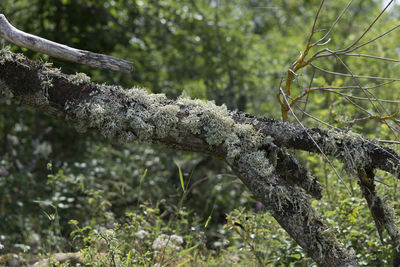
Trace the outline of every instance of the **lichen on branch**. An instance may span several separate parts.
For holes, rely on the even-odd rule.
[[[119,86],[111,86],[96,84],[83,74],[66,75],[41,63],[34,62],[22,56],[3,50],[0,54],[0,92],[25,104],[49,113],[70,123],[81,133],[89,129],[97,131],[112,142],[127,143],[133,141],[160,144],[177,149],[207,153],[223,159],[254,194],[256,198],[263,202],[270,212],[282,226],[318,264],[334,266],[357,264],[353,254],[349,253],[322,222],[319,215],[311,206],[311,196],[319,199],[322,195],[321,185],[304,167],[300,165],[287,149],[299,149],[319,153],[315,143],[327,154],[347,163],[348,169],[381,168],[392,172],[398,164],[399,156],[389,149],[379,146],[371,140],[350,133],[330,132],[320,129],[307,129],[295,124],[267,119],[260,119],[245,113],[229,111],[224,105],[220,106],[211,101],[193,100],[183,96],[176,100],[168,99],[164,94],[151,94],[140,88],[125,89]]]

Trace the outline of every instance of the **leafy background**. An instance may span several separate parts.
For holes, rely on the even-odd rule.
[[[110,144],[95,132],[80,134],[63,122],[4,98],[0,98],[0,243],[4,247],[0,251],[4,262],[10,254],[18,254],[25,262],[33,262],[57,252],[84,252],[86,263],[123,266],[159,264],[206,265],[218,266],[224,264],[313,266],[312,262],[279,226],[221,161],[206,155],[184,153],[150,145],[136,144]],[[66,73],[85,72],[94,82],[121,85],[125,87],[142,86],[155,93],[163,93],[172,98],[185,94],[195,98],[206,99],[257,115],[280,119],[280,108],[275,97],[281,80],[287,69],[304,49],[319,2],[314,0],[198,0],[117,0],[111,1],[55,0],[2,0],[0,9],[14,26],[27,32],[74,47],[120,57],[134,62],[134,71],[129,74],[111,72],[64,62],[14,46],[10,48],[39,61],[49,61]],[[386,234],[381,244],[366,204],[354,179],[341,173],[351,191],[350,195],[321,156],[297,151],[296,157],[318,177],[324,188],[324,198],[312,203],[323,215],[326,222],[348,249],[354,250],[362,265],[377,266],[390,262],[391,254]],[[382,8],[382,1],[356,0],[334,31],[328,46],[336,50],[355,40]],[[314,92],[308,97],[307,112],[323,121],[343,129],[346,121],[364,116],[357,108],[338,95],[324,92]],[[398,78],[398,64],[348,57],[343,60],[358,74]],[[397,140],[397,133],[379,120],[370,120],[353,126],[352,130],[372,138]],[[381,56],[399,58],[398,33],[394,32],[382,40],[365,47],[362,52]],[[336,18],[348,1],[326,1],[317,25],[320,36]],[[398,210],[397,182],[383,173],[377,173],[381,182],[378,186],[379,193]],[[395,5],[366,36],[366,40],[398,24],[399,8]],[[315,72],[313,86],[339,86],[353,83],[351,79]],[[182,237],[182,242],[162,251],[155,249],[154,244],[162,234]],[[308,84],[314,72],[309,68],[299,73],[292,93],[297,96]],[[392,83],[373,92],[381,99],[398,99],[398,84]],[[341,64],[331,58],[318,61],[318,66],[337,72],[347,72]],[[305,116],[301,121],[308,127],[326,127],[311,118]],[[390,114],[398,110],[398,103],[384,105]],[[358,103],[366,109],[372,109],[370,101]],[[377,81],[363,81],[364,86],[375,86]],[[363,96],[360,91],[351,91],[354,96]],[[340,163],[333,161],[337,169],[341,170]],[[299,117],[303,117],[299,110],[294,110]],[[2,40],[3,46],[11,45]]]

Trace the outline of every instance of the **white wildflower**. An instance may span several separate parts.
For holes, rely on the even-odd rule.
[[[158,236],[156,240],[155,239],[152,245],[153,250],[158,251],[164,250],[166,247],[177,251],[178,250],[180,249],[180,244],[184,243],[182,237],[174,235],[170,236],[163,234],[159,236]]]
[[[143,230],[140,230],[135,234],[139,239],[143,239],[149,236],[149,233],[147,231]]]
[[[170,241],[174,242],[176,244],[182,244],[183,242],[183,238],[181,236],[173,235],[170,237]]]

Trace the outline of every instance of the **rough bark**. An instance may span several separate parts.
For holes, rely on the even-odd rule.
[[[260,119],[244,113],[228,111],[225,106],[217,106],[212,102],[206,102],[182,97],[173,101],[160,94],[150,94],[138,88],[124,89],[118,86],[108,86],[91,83],[85,74],[66,75],[30,60],[20,55],[4,50],[0,52],[0,92],[14,98],[22,103],[49,113],[74,125],[78,131],[83,132],[88,129],[94,129],[113,142],[126,143],[134,141],[161,144],[171,148],[205,153],[223,158],[241,180],[267,208],[278,222],[320,266],[358,266],[355,255],[347,250],[335,237],[332,231],[325,226],[317,213],[311,206],[311,196],[321,198],[321,187],[317,180],[287,152],[286,148],[298,149],[330,155],[343,161],[349,171],[358,174],[359,170],[380,168],[398,176],[397,168],[400,157],[393,151],[377,145],[374,141],[352,133],[332,132],[319,129],[307,129],[295,124],[267,119]]]
[[[388,203],[381,199],[377,194],[374,181],[375,175],[372,169],[367,169],[363,170],[360,170],[358,175],[360,188],[367,202],[371,215],[373,218],[382,243],[384,245],[383,235],[383,231],[386,230],[391,239],[393,249],[392,254],[393,262],[393,266],[399,266],[400,256],[400,230],[397,224],[393,207]]]

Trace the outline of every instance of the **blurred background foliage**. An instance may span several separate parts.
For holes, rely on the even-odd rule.
[[[152,249],[151,245],[160,233],[184,236],[183,249],[193,248],[178,257],[168,255],[170,263],[219,265],[228,263],[248,265],[269,264],[299,266],[311,266],[312,262],[252,197],[248,191],[222,162],[210,156],[178,152],[156,146],[139,144],[111,145],[94,131],[80,134],[63,122],[4,98],[0,98],[0,243],[4,246],[0,254],[14,253],[21,254],[29,261],[56,252],[83,251],[88,255],[102,251],[97,242],[107,240],[106,253],[118,254],[121,265],[166,263]],[[1,0],[0,9],[14,26],[25,31],[69,46],[120,57],[134,62],[134,71],[128,75],[67,63],[14,46],[10,48],[39,61],[49,61],[66,73],[85,72],[94,82],[121,85],[125,87],[142,86],[155,93],[163,93],[174,99],[183,93],[192,97],[211,100],[235,109],[270,118],[280,119],[280,109],[275,96],[287,69],[304,49],[319,2],[315,0],[139,0],[16,0]],[[324,198],[314,204],[348,249],[354,249],[363,265],[374,266],[390,261],[389,245],[380,243],[366,204],[354,179],[345,176],[345,182],[353,192],[350,196],[321,156],[298,152],[297,156],[320,180],[324,187]],[[382,7],[382,1],[374,0],[355,1],[333,33],[328,46],[332,49],[342,48],[353,41],[365,30]],[[316,90],[308,96],[307,112],[327,123],[340,128],[347,127],[345,122],[363,116],[360,110],[339,95]],[[398,63],[346,57],[342,59],[356,74],[386,77],[399,77]],[[313,86],[341,86],[354,84],[351,78],[334,76],[307,68],[296,77],[293,95],[301,94],[314,76]],[[398,133],[387,126],[396,127],[395,122],[382,123],[378,120],[370,120],[353,126],[352,130],[372,138],[397,140]],[[363,48],[361,52],[383,57],[399,58],[398,33],[394,32],[383,39]],[[336,18],[348,1],[326,1],[317,25],[321,36]],[[397,183],[390,177],[378,172],[380,194],[398,210]],[[399,23],[399,6],[394,6],[364,38],[369,39]],[[399,99],[399,86],[393,82],[374,91],[378,99]],[[345,67],[333,58],[317,60],[316,65],[332,71],[346,72]],[[307,127],[326,127],[295,109],[294,111]],[[388,114],[398,111],[398,103],[383,103]],[[374,110],[370,102],[358,100],[357,104],[368,110]],[[362,80],[363,86],[374,86],[380,82],[373,80]],[[362,97],[361,89],[342,92]],[[142,230],[151,234],[142,239],[134,235]],[[105,228],[116,233],[109,237],[100,234]],[[180,178],[184,180],[186,191],[182,190]],[[100,265],[107,263],[88,257]],[[342,165],[333,163],[340,170]]]

